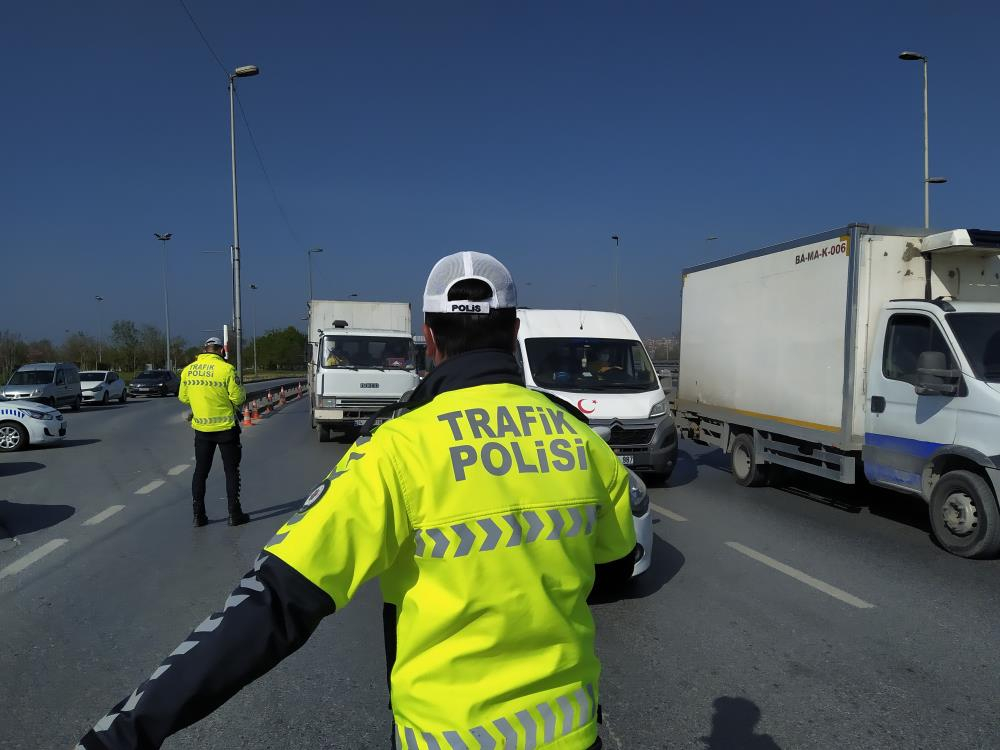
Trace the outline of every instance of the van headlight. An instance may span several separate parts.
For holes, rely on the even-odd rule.
[[[647,489],[645,484],[635,472],[629,471],[629,479],[630,503],[632,515],[636,517],[640,517],[646,514],[649,508],[649,498]]]
[[[55,416],[51,413],[27,408],[20,409],[34,419],[45,420],[53,420]]]
[[[321,397],[319,400],[319,408],[335,408],[337,405],[337,399],[334,397]]]
[[[665,415],[667,412],[668,401],[664,398],[653,406],[650,411],[649,418],[659,417]]]

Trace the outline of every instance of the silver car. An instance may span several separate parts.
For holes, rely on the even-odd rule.
[[[22,365],[11,376],[6,385],[0,388],[0,400],[27,400],[46,404],[53,407],[68,405],[75,411],[79,411],[82,401],[82,393],[78,368],[74,363],[51,362]]]

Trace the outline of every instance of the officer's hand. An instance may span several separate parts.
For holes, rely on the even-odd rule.
[[[190,422],[193,418],[193,412],[189,410],[185,413],[184,417],[186,421]]]

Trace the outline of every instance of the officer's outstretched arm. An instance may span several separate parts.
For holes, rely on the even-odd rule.
[[[182,371],[181,382],[178,391],[178,398],[182,403],[189,404],[190,402],[190,396],[188,390],[188,384],[187,379]]]
[[[361,440],[350,450],[338,466],[309,497],[303,507],[277,533],[219,611],[202,622],[135,691],[98,722],[79,744],[85,750],[144,750],[158,748],[168,736],[201,719],[297,649],[307,640],[321,619],[347,603],[359,585],[391,565],[401,545],[412,537],[401,484],[389,454],[377,448],[378,439]]]
[[[632,552],[636,543],[635,531],[631,511],[630,497],[631,487],[631,474],[614,455],[609,449],[606,453],[611,456],[610,476],[611,480],[608,484],[608,490],[611,502],[609,507],[599,509],[596,531],[595,562],[601,564],[623,559]]]

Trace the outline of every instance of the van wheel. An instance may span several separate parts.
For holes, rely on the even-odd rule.
[[[28,434],[25,428],[21,425],[15,422],[5,422],[0,424],[0,452],[12,452],[20,450],[27,446],[28,442]]]
[[[731,468],[733,477],[738,484],[745,487],[758,487],[767,484],[767,467],[756,463],[754,439],[752,434],[740,433],[733,439],[731,455]]]
[[[77,396],[74,400],[71,406],[72,411],[79,412],[81,408],[81,397]]]
[[[956,470],[945,474],[935,485],[929,505],[930,522],[934,536],[944,549],[953,554],[967,558],[993,558],[1000,552],[1000,513],[994,493],[984,478],[970,471]]]
[[[331,442],[331,430],[328,425],[318,424],[318,430],[319,442],[324,443]]]

